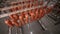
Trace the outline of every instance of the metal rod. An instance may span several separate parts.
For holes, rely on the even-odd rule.
[[[21,12],[33,9],[42,7],[40,6],[36,6],[38,7],[27,8],[29,9],[20,10],[13,12],[0,15],[0,18],[6,17],[12,14],[20,13]]]
[[[14,7],[26,5],[27,3],[23,4],[21,4],[13,6],[2,8],[1,9],[0,7],[1,11],[10,9]],[[32,3],[31,1],[30,3]],[[34,3],[35,3],[35,2],[34,1]]]
[[[44,25],[41,20],[37,21],[40,23],[41,27],[43,30],[47,30],[47,29]]]

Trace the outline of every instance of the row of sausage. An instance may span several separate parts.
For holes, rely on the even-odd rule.
[[[37,8],[35,9],[29,10],[25,12],[22,12],[18,14],[13,14],[9,16],[9,19],[5,19],[5,22],[8,26],[13,27],[14,25],[18,27],[20,27],[26,24],[33,22],[33,21],[41,19],[44,15],[50,12],[51,12],[51,8],[47,8],[49,9],[47,10],[43,8]]]

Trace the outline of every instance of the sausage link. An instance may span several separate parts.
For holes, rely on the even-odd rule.
[[[39,19],[39,14],[38,9],[34,9],[36,10],[35,13],[35,20]]]
[[[19,18],[20,17],[16,14],[13,14],[13,16],[17,21]]]
[[[50,8],[47,8],[46,14],[50,13],[52,9],[53,8],[48,7]]]
[[[15,10],[16,12],[16,8],[14,7],[10,9],[14,12]]]
[[[35,16],[34,11],[30,10],[32,11],[29,11],[29,13],[31,20],[29,21],[34,21],[35,20]]]
[[[19,17],[19,19],[23,26],[25,24],[24,21],[24,14],[21,13]]]
[[[11,18],[12,20],[16,20],[15,19],[13,16],[13,14],[8,17]]]
[[[10,20],[8,19],[5,20],[5,25],[6,23],[9,27],[13,27],[14,26]]]
[[[29,21],[29,17],[28,12],[25,12],[25,18],[24,22],[27,24]]]
[[[18,9],[21,10],[21,6],[18,6]]]
[[[39,18],[43,17],[45,14],[45,12],[43,8],[41,8],[39,14]]]
[[[19,23],[15,20],[12,20],[12,22],[15,26],[19,27]]]

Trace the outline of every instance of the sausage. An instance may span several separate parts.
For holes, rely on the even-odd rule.
[[[47,8],[46,14],[50,13],[52,9],[53,8],[48,7],[50,8]]]
[[[13,16],[17,21],[19,18],[20,17],[16,14],[13,14]]]
[[[18,4],[21,4],[21,2],[18,2]]]
[[[33,5],[33,3],[31,3],[30,6],[31,8]]]
[[[12,22],[15,26],[19,27],[19,23],[15,20],[12,20]]]
[[[28,23],[29,19],[29,17],[28,12],[25,12],[25,18],[24,22],[27,23]]]
[[[5,20],[5,25],[6,23],[9,27],[13,27],[14,26],[10,20],[8,19]]]
[[[18,6],[18,9],[21,10],[21,6]]]
[[[12,11],[13,13],[12,9],[9,9],[11,13]]]
[[[14,20],[16,19],[13,17],[13,14],[8,17]]]
[[[16,8],[14,7],[10,9],[13,11],[16,11]]]
[[[24,14],[25,16],[24,12],[24,11],[19,14],[24,18]]]
[[[39,17],[40,18],[44,16],[45,14],[45,12],[43,8],[40,8]]]
[[[29,21],[34,21],[35,20],[35,16],[34,11],[30,10],[32,11],[29,11],[29,13],[31,20]]]
[[[19,10],[18,7],[15,7],[16,11]]]
[[[35,9],[35,20],[39,19],[39,14],[38,9]]]
[[[19,18],[20,22],[20,24],[21,22],[23,26],[25,24],[24,21],[24,14],[20,14]]]
[[[28,4],[27,6],[29,9],[30,5],[30,4]]]

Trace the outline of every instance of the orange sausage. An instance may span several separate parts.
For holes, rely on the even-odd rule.
[[[28,4],[27,6],[29,9],[30,5],[30,4]]]
[[[21,14],[19,17],[19,19],[23,26],[25,24],[24,21],[24,14]]]
[[[10,18],[14,20],[15,18],[14,19],[13,14],[9,16]]]
[[[24,14],[25,16],[24,12],[24,11],[19,14],[24,18]]]
[[[5,20],[5,25],[6,23],[9,27],[13,27],[14,26],[10,20],[8,19]]]
[[[30,10],[32,11],[29,11],[30,17],[32,22],[33,21],[35,20],[35,16],[34,11]]]
[[[13,11],[16,11],[16,8],[14,7],[10,9]]]
[[[8,9],[12,12],[13,12],[12,9]]]
[[[33,5],[33,3],[31,3],[30,6],[31,8]]]
[[[21,6],[18,6],[18,9],[21,10]]]
[[[39,14],[38,9],[38,8],[34,10],[36,10],[35,13],[35,20],[39,19]]]
[[[17,7],[15,7],[16,11],[20,9]]]
[[[25,21],[24,19],[25,23],[28,23],[29,19],[29,17],[28,12],[25,12]]]
[[[45,14],[45,12],[43,8],[41,8],[39,14],[39,18],[43,17]]]
[[[8,17],[12,19],[12,20],[16,20],[16,19],[13,15],[13,14]]]
[[[52,9],[53,8],[48,7],[50,8],[47,8],[46,14],[50,13]]]
[[[21,4],[21,2],[18,2],[18,4]]]
[[[15,20],[12,20],[12,22],[15,26],[19,27],[19,23]]]
[[[17,21],[19,18],[20,17],[16,14],[13,14],[13,16]]]

